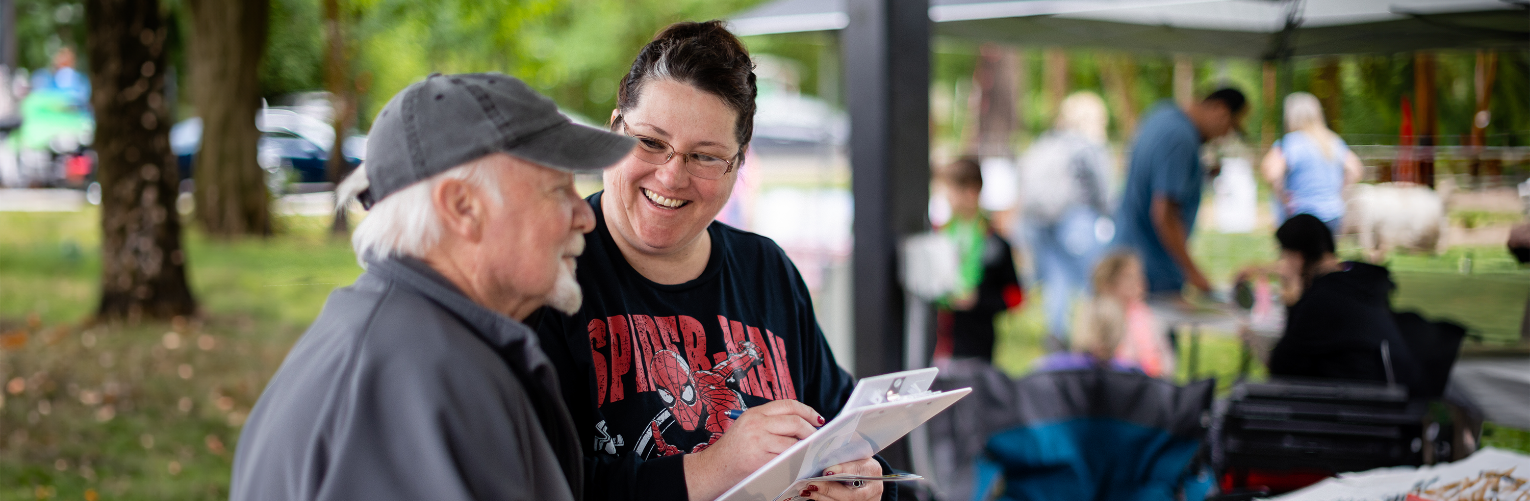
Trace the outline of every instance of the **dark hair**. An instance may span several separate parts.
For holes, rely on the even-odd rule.
[[[735,129],[736,138],[740,146],[735,159],[741,165],[743,154],[752,138],[757,90],[753,61],[743,43],[726,29],[724,20],[713,20],[704,22],[680,22],[672,24],[657,33],[651,41],[641,49],[619,87],[617,105],[619,110],[626,110],[636,106],[644,86],[652,79],[672,79],[716,96],[738,114]],[[619,115],[610,124],[613,131],[620,124]]]
[[[983,187],[983,182],[980,162],[974,157],[964,156],[947,165],[941,173],[945,181],[954,187],[979,189]]]
[[[1310,281],[1315,267],[1324,255],[1336,252],[1334,237],[1329,227],[1313,215],[1307,214],[1299,214],[1290,218],[1278,228],[1275,235],[1282,249],[1299,253],[1303,260],[1303,274],[1304,280]]]
[[[1202,102],[1210,102],[1215,101],[1225,105],[1233,117],[1237,117],[1243,110],[1247,104],[1247,100],[1243,93],[1236,89],[1232,88],[1223,88],[1213,92],[1206,97]]]

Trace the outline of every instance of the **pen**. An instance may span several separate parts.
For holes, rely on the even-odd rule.
[[[725,414],[729,419],[733,420],[737,420],[744,412],[743,410],[735,409],[730,409],[725,412]],[[814,426],[815,429],[821,428],[821,426]]]

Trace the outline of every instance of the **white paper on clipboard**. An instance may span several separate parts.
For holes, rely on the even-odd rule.
[[[746,501],[790,499],[795,493],[788,488],[800,480],[817,476],[826,467],[871,456],[905,435],[970,392],[970,388],[938,392],[927,391],[927,383],[920,383],[921,392],[899,393],[889,400],[887,390],[897,378],[902,376],[904,388],[911,389],[909,382],[923,382],[925,374],[932,382],[936,369],[922,369],[863,379],[868,389],[864,393],[859,383],[845,411],[807,438],[792,446],[719,497],[717,501]],[[883,403],[870,403],[871,387],[881,392]],[[852,406],[858,392],[864,400],[860,406]]]

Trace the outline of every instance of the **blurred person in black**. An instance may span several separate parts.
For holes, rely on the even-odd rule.
[[[983,182],[980,165],[975,158],[961,158],[941,169],[940,180],[952,212],[952,218],[937,231],[953,241],[959,256],[958,276],[959,292],[938,301],[937,332],[934,354],[936,359],[957,358],[975,358],[991,363],[993,358],[995,335],[994,318],[999,314],[1020,304],[1024,297],[1017,275],[1010,244],[995,232],[988,217],[982,210],[979,203]]]
[[[1310,214],[1300,214],[1287,220],[1275,233],[1280,246],[1280,258],[1273,266],[1250,267],[1241,273],[1239,281],[1254,273],[1278,274],[1281,282],[1281,297],[1287,305],[1287,319],[1284,333],[1268,355],[1269,375],[1340,379],[1401,384],[1411,388],[1418,388],[1420,371],[1393,314],[1389,295],[1395,287],[1387,268],[1359,262],[1340,262],[1336,256],[1334,237],[1326,224]]]

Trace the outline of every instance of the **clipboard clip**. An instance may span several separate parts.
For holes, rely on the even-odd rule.
[[[918,383],[910,383],[905,387],[905,378],[900,377],[892,381],[889,385],[884,395],[883,402],[894,402],[906,397],[916,397],[930,394],[931,392],[927,390],[919,388]]]
[[[901,396],[902,387],[905,379],[900,377],[891,382],[886,392],[884,401],[889,402],[893,402],[899,400]]]

